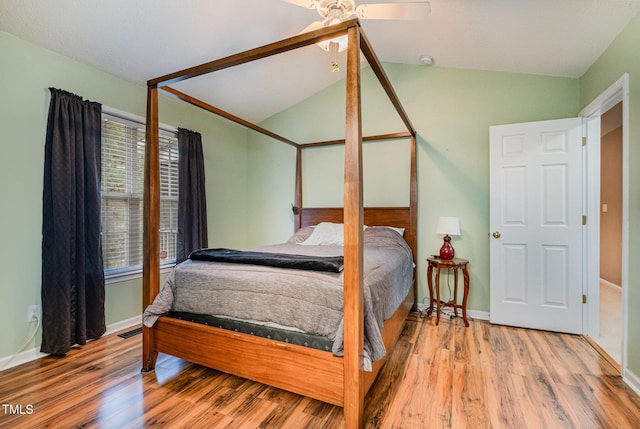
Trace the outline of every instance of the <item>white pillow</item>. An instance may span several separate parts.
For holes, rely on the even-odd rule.
[[[387,228],[391,229],[395,231],[402,236],[404,236],[405,229],[404,228],[400,228],[388,226],[384,226]]]
[[[337,245],[344,246],[344,224],[339,224],[327,222],[321,222],[315,227],[313,231],[307,239],[299,244],[306,245]]]

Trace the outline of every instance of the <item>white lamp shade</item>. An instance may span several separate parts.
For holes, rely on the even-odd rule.
[[[456,217],[439,217],[436,228],[436,234],[455,235],[460,235],[459,219]]]

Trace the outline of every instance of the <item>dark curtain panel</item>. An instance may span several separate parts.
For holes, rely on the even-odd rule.
[[[186,129],[178,128],[179,159],[179,190],[178,221],[176,259],[178,264],[186,259],[192,251],[208,246],[204,163],[200,133],[194,132]]]
[[[43,208],[42,269],[42,305],[43,327],[41,352],[62,356],[75,344],[84,345],[88,340],[100,337],[106,330],[104,305],[105,289],[100,232],[101,212],[100,186],[101,172],[101,105],[64,91],[50,87],[51,95],[45,149]]]

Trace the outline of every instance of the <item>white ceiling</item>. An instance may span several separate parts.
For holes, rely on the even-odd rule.
[[[153,78],[295,35],[310,23],[319,19],[317,12],[276,0],[0,0],[0,29],[24,39],[140,85]],[[427,54],[434,58],[435,66],[516,72],[569,77],[580,77],[640,10],[640,0],[431,0],[431,12],[424,21],[362,21],[363,28],[381,61],[418,64],[420,55]],[[250,121],[258,122],[322,89],[343,77],[343,73],[331,73],[332,56],[315,47],[307,48],[220,72],[174,85],[187,93]],[[380,3],[380,0],[360,0],[356,3]]]

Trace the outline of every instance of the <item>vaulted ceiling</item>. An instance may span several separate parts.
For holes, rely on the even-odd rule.
[[[314,11],[279,0],[120,0],[98,1],[76,0],[1,0],[0,5],[0,30],[4,31],[142,86],[149,79],[292,36],[320,17]],[[382,62],[420,64],[420,55],[432,56],[436,67],[451,67],[573,77],[580,77],[640,10],[640,0],[430,0],[431,12],[423,21],[362,20],[362,27]],[[332,73],[331,61],[344,62],[343,54],[333,55],[313,46],[182,83],[181,90],[250,121],[258,122],[300,101],[344,77],[344,73]],[[381,3],[374,0],[356,2]]]

